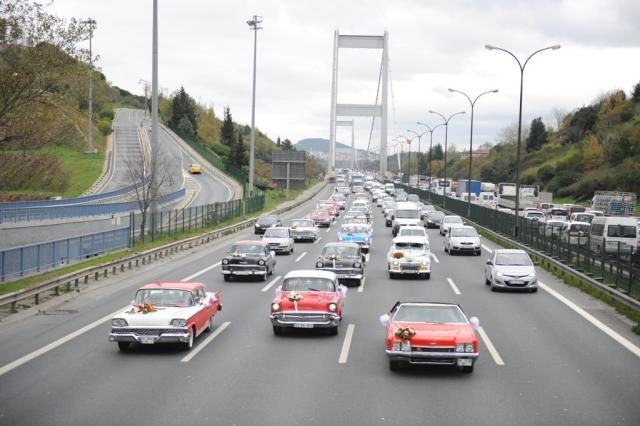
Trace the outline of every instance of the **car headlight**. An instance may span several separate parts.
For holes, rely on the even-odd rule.
[[[255,227],[259,228],[262,226],[260,224],[256,223],[255,222]]]
[[[229,262],[229,260],[225,258],[225,259],[222,260],[222,264],[225,265],[227,265]]]
[[[392,262],[393,265],[398,266],[399,266],[400,262],[396,260]]]
[[[112,320],[112,326],[115,327],[124,327],[128,326],[128,324],[126,320],[122,318],[115,318],[113,319]]]
[[[265,261],[261,259],[261,260],[258,261],[258,265],[263,266],[265,265]]]
[[[184,319],[172,319],[170,323],[171,326],[176,327],[185,327],[186,325],[186,320]]]
[[[474,352],[474,349],[473,344],[469,343],[467,344],[465,344],[465,352],[470,353]]]
[[[360,268],[362,266],[361,263],[357,262],[356,261],[353,265],[354,268]]]
[[[496,273],[497,278],[498,277],[502,277],[504,275],[503,272],[499,271]]]
[[[331,312],[336,312],[337,308],[337,304],[332,302],[328,304],[328,310]]]
[[[272,311],[279,311],[281,307],[279,303],[275,302],[277,303],[272,303],[271,307]]]
[[[392,345],[392,350],[395,351],[400,351],[401,345],[401,343],[399,342],[393,342]]]
[[[422,266],[428,266],[430,262],[429,261],[425,259],[425,261],[424,259],[421,263]]]
[[[531,278],[532,279],[536,277],[535,273],[531,273],[529,274],[528,274],[527,278]]]
[[[455,347],[456,352],[464,352],[465,348],[465,345],[463,343],[459,343],[457,344],[456,345],[456,349]]]
[[[411,350],[410,342],[408,341],[402,341],[400,346],[400,350],[406,352],[410,352]]]
[[[323,262],[319,261],[316,263],[316,267],[318,268],[322,268],[324,266]]]

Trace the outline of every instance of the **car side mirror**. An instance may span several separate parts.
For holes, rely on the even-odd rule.
[[[469,317],[469,322],[473,325],[474,329],[478,329],[480,326],[480,322],[478,318],[479,317],[474,316],[470,318]]]
[[[270,255],[274,257],[275,257],[275,253],[276,255],[275,251],[270,251]]]
[[[386,314],[381,315],[379,318],[379,320],[382,326],[386,327],[390,320],[390,315],[386,313]]]
[[[489,259],[487,259],[485,263],[488,265],[492,264],[491,263],[491,260]]]

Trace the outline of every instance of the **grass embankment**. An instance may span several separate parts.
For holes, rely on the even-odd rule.
[[[242,216],[228,219],[216,225],[197,230],[180,232],[170,235],[163,235],[152,241],[147,241],[143,243],[136,243],[134,249],[127,248],[108,253],[102,256],[70,265],[65,267],[2,284],[0,284],[0,295],[22,290],[51,279],[90,267],[122,259],[129,256],[181,240],[190,238],[211,231],[238,223],[275,209],[279,204],[294,199],[301,194],[304,190],[290,190],[288,200],[286,196],[286,190],[274,190],[265,192],[265,206],[262,210]],[[307,188],[316,184],[319,180],[309,180]]]
[[[64,198],[71,198],[80,196],[85,191],[95,183],[101,174],[105,159],[104,138],[101,134],[100,137],[101,143],[93,145],[98,148],[97,154],[88,154],[82,151],[66,147],[45,147],[43,151],[55,154],[58,158],[61,166],[68,176],[73,176],[68,181],[67,187],[64,192],[60,195]]]

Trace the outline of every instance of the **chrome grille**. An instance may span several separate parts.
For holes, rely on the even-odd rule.
[[[413,346],[412,345],[411,350],[415,352],[428,353],[435,353],[433,352],[442,353],[451,353],[455,352],[455,348],[453,347],[417,347]]]
[[[182,330],[176,329],[154,328],[112,328],[111,333],[114,334],[133,334],[139,336],[159,336],[166,333],[171,333],[182,332]]]

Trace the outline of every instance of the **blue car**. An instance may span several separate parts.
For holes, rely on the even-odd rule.
[[[362,252],[368,254],[372,239],[371,230],[371,226],[367,224],[357,223],[353,223],[351,224],[343,224],[338,234],[338,240],[341,242],[350,242],[359,244]]]

